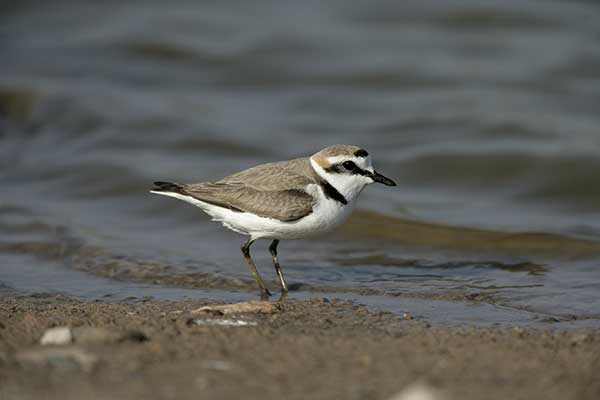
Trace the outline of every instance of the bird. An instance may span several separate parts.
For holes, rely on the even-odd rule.
[[[195,205],[225,227],[248,238],[241,247],[242,254],[260,290],[261,299],[268,299],[271,294],[260,275],[251,257],[250,248],[253,243],[261,238],[271,240],[269,250],[280,285],[282,296],[288,293],[288,287],[278,259],[278,243],[282,240],[307,238],[329,232],[346,221],[355,207],[359,195],[366,186],[375,183],[391,186],[397,186],[394,181],[375,171],[369,152],[362,148],[354,145],[339,144],[326,147],[311,156],[255,166],[213,182],[184,184],[161,181],[154,182],[155,187],[151,189],[150,193],[172,197]]]

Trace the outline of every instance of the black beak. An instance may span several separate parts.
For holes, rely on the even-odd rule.
[[[381,183],[387,186],[396,186],[396,183],[390,179],[380,174],[376,171],[374,171],[374,172],[370,174],[371,179],[375,182]]]

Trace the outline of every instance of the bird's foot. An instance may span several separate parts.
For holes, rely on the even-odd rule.
[[[270,296],[272,296],[271,292],[267,289],[265,288],[261,290],[261,292],[260,296],[261,300],[268,300]]]
[[[280,293],[280,298],[279,296],[278,302],[284,302],[287,298],[288,294],[288,290],[286,289],[282,289]]]

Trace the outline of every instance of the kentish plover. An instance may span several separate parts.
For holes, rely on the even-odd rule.
[[[282,293],[287,292],[287,286],[277,258],[277,247],[280,239],[300,239],[327,232],[337,227],[349,217],[356,203],[357,198],[366,185],[376,182],[391,186],[396,186],[392,180],[376,172],[373,168],[369,153],[360,147],[349,145],[335,145],[326,148],[311,156],[292,160],[261,165],[244,170],[215,182],[180,184],[168,182],[155,182],[156,187],[150,192],[180,199],[199,207],[216,221],[221,222],[226,228],[250,237],[241,248],[244,257],[261,290],[261,297],[265,298],[270,295],[250,256],[250,246],[258,239],[271,239],[272,243],[269,248],[275,269],[281,284]]]

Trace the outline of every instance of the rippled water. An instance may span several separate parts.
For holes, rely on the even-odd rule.
[[[157,290],[192,290],[195,294],[229,293],[233,300],[254,287],[237,248],[244,239],[212,223],[195,208],[146,193],[152,180],[204,181],[222,177],[250,165],[309,154],[331,143],[353,143],[369,149],[379,170],[397,180],[398,188],[371,187],[363,193],[356,217],[338,233],[320,240],[284,242],[279,250],[285,271],[299,293],[332,293],[396,310],[424,298],[432,308],[446,309],[434,301],[487,306],[473,309],[469,322],[490,323],[495,313],[511,310],[499,320],[522,322],[542,319],[596,321],[600,318],[600,44],[600,5],[590,1],[474,1],[168,2],[18,2],[0,6],[0,250],[0,286],[19,292],[46,291],[70,293],[86,298],[102,297],[93,288],[126,285],[128,296],[144,285]],[[257,244],[254,253],[263,275],[275,284],[265,244]],[[448,315],[423,313],[434,319]]]

